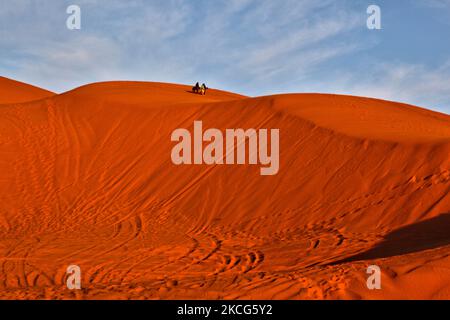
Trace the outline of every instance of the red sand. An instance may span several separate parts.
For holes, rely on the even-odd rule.
[[[250,98],[214,90],[204,96],[189,94],[190,87],[170,84],[119,82],[94,84],[58,95],[1,78],[0,138],[0,299],[66,298],[223,299],[450,299],[450,116],[410,106],[386,101],[337,95],[297,94]],[[258,166],[174,166],[171,161],[171,132],[177,128],[190,128],[194,120],[202,120],[206,128],[280,128],[280,172],[274,176],[260,176]],[[72,264],[81,266],[83,291],[71,291],[65,288],[66,268]],[[382,289],[373,291],[366,288],[366,266],[378,264],[382,270]]]

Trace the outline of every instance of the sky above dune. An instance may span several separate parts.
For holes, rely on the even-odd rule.
[[[70,0],[0,0],[0,75],[37,85],[59,93],[87,83],[111,80],[135,80],[183,83],[206,82],[209,86],[253,96],[289,92],[319,92],[358,95],[405,102],[450,114],[450,0],[398,0],[394,1],[310,0],[199,0],[195,1],[181,0]],[[66,8],[73,4],[81,7],[81,30],[69,30],[66,26]],[[369,30],[366,25],[367,7],[376,3],[381,9],[381,30]]]

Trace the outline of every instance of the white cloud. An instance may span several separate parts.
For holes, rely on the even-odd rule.
[[[317,55],[322,57],[322,59],[316,59],[314,55],[307,54],[312,46],[314,49],[324,41],[337,36],[354,28],[357,24],[358,20],[353,17],[336,15],[331,18],[324,19],[314,23],[305,25],[302,29],[293,31],[288,34],[276,34],[275,39],[271,39],[255,48],[250,48],[250,51],[245,54],[244,58],[240,63],[242,68],[256,71],[258,74],[258,67],[265,65],[277,66],[281,68],[285,67],[294,60],[284,58],[291,53],[296,52],[293,59],[303,61],[302,65],[307,65],[310,59],[318,61],[323,60],[328,56],[333,57],[334,55],[321,54],[316,50]],[[306,51],[298,52],[302,49]],[[343,50],[343,52],[348,52],[348,50]],[[306,55],[302,56],[303,52]]]
[[[117,73],[117,66],[120,59],[120,51],[115,44],[107,39],[98,38],[93,36],[76,38],[70,42],[56,42],[48,41],[45,46],[22,50],[21,53],[28,58],[15,60],[14,68],[16,69],[15,73],[18,78],[27,78],[32,83],[38,83],[43,86],[62,91],[67,89],[65,82],[71,82],[72,84],[81,85],[85,83],[87,73],[94,79],[103,80],[108,80],[110,75]]]
[[[163,0],[77,0],[82,9],[82,31],[68,31],[65,26],[66,8],[72,1],[30,0],[13,1],[0,0],[0,74],[58,91],[64,91],[85,83],[119,79],[180,82],[206,81],[211,86],[249,94],[267,94],[286,91],[306,91],[337,92],[364,95],[409,102],[429,107],[448,108],[450,102],[449,85],[450,64],[435,68],[417,61],[393,64],[377,64],[381,59],[368,49],[379,43],[383,33],[369,33],[365,30],[366,6],[349,1],[317,0],[217,0],[213,1]],[[421,0],[420,5],[436,8],[450,8],[450,0]],[[375,66],[362,69],[358,65],[366,59]],[[408,55],[404,52],[398,52],[398,62]],[[376,47],[382,52],[388,49]],[[439,10],[424,10],[434,12]]]
[[[332,76],[331,79],[339,79],[339,81],[325,81],[311,85],[308,89],[311,91],[323,92],[323,88],[328,88],[327,92],[378,98],[383,99],[407,103],[448,113],[450,113],[450,97],[448,93],[450,92],[450,60],[445,64],[434,69],[421,65],[395,63],[386,63],[372,66],[358,73],[341,72],[338,77]]]

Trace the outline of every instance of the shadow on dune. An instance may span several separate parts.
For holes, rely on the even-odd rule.
[[[364,260],[385,258],[423,251],[445,246],[450,244],[450,214],[446,213],[431,219],[403,227],[392,232],[387,235],[384,240],[373,248],[365,252],[332,263],[333,265],[337,264]]]
[[[202,95],[200,93],[194,92],[191,90],[186,90],[185,92],[196,95]]]

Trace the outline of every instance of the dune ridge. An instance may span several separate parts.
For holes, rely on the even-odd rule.
[[[34,100],[37,100],[53,96],[55,93],[21,82],[3,77],[0,76],[0,105],[4,104],[17,103],[21,103]]]
[[[251,98],[211,89],[206,96],[191,94],[189,86],[138,82],[109,82],[89,85],[58,95],[51,95],[42,100],[4,105],[0,109],[0,276],[1,298],[35,298],[256,299],[400,299],[449,299],[450,237],[448,233],[450,206],[450,116],[407,105],[367,98],[316,94],[293,94]],[[174,166],[170,159],[170,133],[177,128],[190,128],[195,120],[202,120],[206,128],[280,128],[280,171],[276,176],[261,177],[257,166]],[[71,263],[81,266],[83,292],[65,290],[66,269]],[[378,264],[383,272],[383,290],[373,291],[366,288],[366,266]]]

